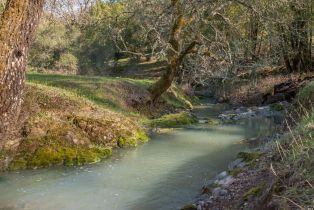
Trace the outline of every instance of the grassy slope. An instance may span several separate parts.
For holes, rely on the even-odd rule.
[[[148,121],[149,112],[168,112],[175,109],[192,107],[190,103],[181,91],[174,87],[165,95],[157,107],[152,107],[152,111],[147,108],[139,108],[138,104],[150,97],[147,88],[153,81],[147,80],[138,80],[125,78],[69,76],[48,74],[28,73],[25,102],[23,109],[28,119],[22,130],[22,142],[13,154],[10,150],[0,154],[0,159],[4,160],[8,156],[13,159],[8,168],[14,170],[30,168],[38,168],[56,165],[79,165],[97,162],[111,155],[111,149],[118,147],[134,146],[147,140],[143,123]]]
[[[151,80],[139,80],[127,78],[111,77],[97,77],[75,76],[71,76],[48,74],[28,73],[27,78],[28,82],[61,88],[74,93],[90,100],[95,103],[111,110],[123,113],[129,115],[138,115],[138,110],[133,108],[136,102],[141,102],[148,99],[149,95],[147,87],[154,82]],[[163,103],[170,108],[191,108],[192,106],[188,99],[180,90],[173,86],[169,92],[163,96]]]

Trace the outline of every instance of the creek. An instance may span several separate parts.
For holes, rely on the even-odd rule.
[[[253,118],[240,121],[234,124],[211,126],[205,123],[201,123],[191,126],[179,128],[167,133],[153,135],[149,142],[136,148],[120,150],[116,150],[111,158],[95,165],[72,168],[55,168],[14,172],[8,172],[0,174],[0,210],[8,210],[24,209],[31,210],[136,210],[166,210],[179,209],[184,205],[192,201],[200,192],[201,187],[218,173],[227,169],[229,163],[236,158],[237,153],[248,149],[248,145],[241,143],[241,140],[271,133],[274,127],[272,120],[267,118]],[[205,119],[209,117],[216,117],[225,107],[221,105],[207,102],[194,110],[195,115],[200,119]]]

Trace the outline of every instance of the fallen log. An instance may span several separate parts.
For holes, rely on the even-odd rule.
[[[313,80],[314,80],[314,76],[308,76],[310,77],[300,78],[297,80],[293,80],[291,79],[285,82],[276,85],[269,91],[263,95],[263,104],[270,104],[282,101],[286,101],[291,102],[296,96],[300,88],[302,87],[309,82]]]

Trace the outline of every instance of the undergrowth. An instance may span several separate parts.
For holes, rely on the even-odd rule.
[[[288,124],[287,126],[289,131],[285,136],[276,142],[275,147],[276,154],[275,155],[275,160],[277,159],[272,166],[272,170],[278,180],[278,183],[275,190],[276,191],[274,197],[282,209],[311,209],[314,205],[314,127],[314,110],[302,108],[302,115],[294,128]],[[296,122],[298,121],[293,119],[292,121]]]

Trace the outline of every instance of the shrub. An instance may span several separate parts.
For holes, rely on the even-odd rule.
[[[69,53],[64,53],[60,55],[60,59],[57,62],[56,67],[60,70],[62,70],[68,73],[76,73],[78,69],[78,60],[73,54]]]
[[[313,99],[314,101],[314,81],[310,82],[304,87],[299,91],[297,98],[302,105],[306,107],[310,107],[312,104]]]

